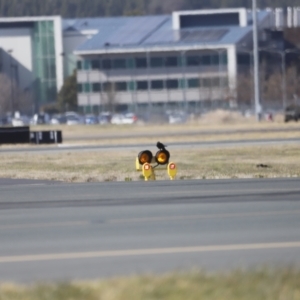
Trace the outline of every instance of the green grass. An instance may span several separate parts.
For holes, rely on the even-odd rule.
[[[228,274],[209,274],[202,272],[196,272],[169,274],[160,276],[140,276],[124,278],[118,278],[100,281],[48,284],[37,284],[30,286],[20,286],[8,284],[3,284],[0,288],[0,300],[101,300],[158,300],[162,299],[171,300],[194,300],[209,299],[232,300],[280,300],[284,299],[291,300],[295,300],[300,299],[300,272],[292,269],[278,270],[261,269],[256,271],[235,271]]]

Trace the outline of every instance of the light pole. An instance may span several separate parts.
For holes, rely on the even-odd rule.
[[[252,0],[252,6],[253,26],[253,51],[254,71],[254,94],[255,106],[255,110],[257,121],[260,121],[261,117],[260,93],[259,78],[259,55],[258,48],[257,19],[257,5],[256,0]]]
[[[187,112],[187,106],[186,89],[186,83],[187,85],[186,78],[186,54],[187,50],[183,50],[182,52],[181,50],[181,63],[183,79],[183,92],[184,110],[186,114]]]
[[[13,116],[14,110],[14,101],[13,96],[14,92],[13,87],[13,68],[12,57],[13,49],[10,49],[7,51],[10,55],[10,64],[11,80],[11,94],[10,107],[11,113]]]

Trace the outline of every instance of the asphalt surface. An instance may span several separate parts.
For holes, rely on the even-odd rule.
[[[40,281],[79,279],[89,279],[136,274],[161,273],[177,270],[204,269],[211,271],[225,271],[237,268],[250,268],[263,265],[278,266],[300,266],[300,179],[262,179],[260,180],[226,180],[134,182],[115,182],[72,184],[22,180],[0,180],[0,281],[15,281],[25,283]]]
[[[153,147],[153,144],[145,143],[146,144],[141,143],[135,144],[136,143],[126,144],[127,143],[114,145],[104,144],[95,145],[77,144],[63,144],[48,146],[43,145],[35,146],[10,147],[4,148],[0,148],[0,153],[48,153],[71,152],[94,151],[110,151],[123,149],[132,150],[139,150],[143,147]],[[191,149],[196,148],[207,148],[216,147],[220,148],[229,147],[252,146],[264,146],[277,145],[296,144],[300,144],[300,138],[290,138],[284,139],[254,139],[218,141],[204,141],[192,142],[188,141],[184,142],[178,142],[168,143],[168,146],[172,146],[173,149],[176,148],[184,149],[185,148]]]

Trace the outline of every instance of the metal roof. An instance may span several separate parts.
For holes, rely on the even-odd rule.
[[[207,44],[216,46],[221,45],[235,44],[252,31],[252,26],[241,27],[237,26],[223,27],[205,27],[177,30],[172,29],[172,15],[163,15],[161,16],[118,17],[108,18],[97,18],[70,20],[64,20],[63,25],[64,31],[75,30],[75,31],[96,30],[99,32],[75,49],[75,54],[95,53],[104,51],[108,52],[112,49],[121,51],[123,49],[125,50],[142,48],[186,46],[191,45],[196,46],[207,45]],[[267,12],[262,11],[258,13],[258,20],[261,21],[267,16]],[[252,22],[250,13],[248,17],[248,23]]]

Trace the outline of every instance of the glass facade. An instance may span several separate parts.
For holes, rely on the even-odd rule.
[[[175,79],[161,79],[148,81],[144,80],[138,81],[125,81],[94,83],[78,83],[78,93],[88,93],[92,92],[95,93],[103,91],[109,91],[113,89],[117,92],[143,91],[150,89],[150,90],[179,89],[185,89],[183,88],[193,89],[202,87],[205,88],[212,88],[219,87],[221,83],[224,85],[228,84],[228,81],[226,77],[222,78],[216,77],[199,78],[189,78],[185,79],[181,78]]]
[[[217,53],[215,51],[211,53],[188,54],[181,56],[182,55],[174,56],[150,56],[148,61],[146,57],[113,58],[108,58],[96,60],[88,60],[78,61],[77,66],[80,69],[86,70],[93,69],[101,69],[105,70],[116,69],[114,70],[123,69],[143,69],[150,68],[154,69],[167,67],[168,68],[180,67],[185,66],[189,67],[208,66],[218,66],[227,64],[227,54],[223,52]]]
[[[55,101],[57,93],[56,62],[55,48],[54,27],[54,20],[48,21],[39,21],[34,24],[33,33],[33,47],[34,73],[36,80],[35,86],[37,103],[44,104]]]

